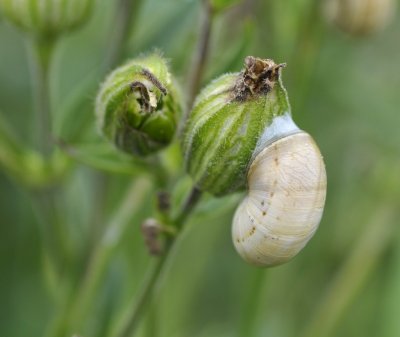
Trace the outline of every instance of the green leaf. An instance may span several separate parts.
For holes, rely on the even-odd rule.
[[[243,0],[210,0],[210,3],[213,9],[216,13],[221,12],[227,9],[240,3]]]
[[[93,168],[111,173],[118,174],[132,175],[145,172],[149,168],[146,162],[134,158],[118,151],[112,146],[105,142],[98,142],[94,143],[73,145],[62,143],[59,145],[66,154],[78,162]]]

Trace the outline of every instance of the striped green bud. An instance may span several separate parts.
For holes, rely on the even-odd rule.
[[[87,18],[91,10],[92,4],[92,0],[4,0],[0,0],[0,10],[6,18],[20,28],[40,38],[50,38],[75,28],[84,22]]]
[[[166,61],[156,53],[148,56],[137,58],[118,68],[110,74],[102,86],[97,97],[96,110],[98,125],[105,137],[112,142],[120,149],[128,153],[144,156],[155,152],[167,146],[173,139],[177,126],[180,109],[177,92],[170,75]]]
[[[275,117],[290,114],[290,108],[286,91],[280,79],[280,69],[285,65],[281,64],[275,64],[272,60],[247,57],[245,61],[245,68],[242,72],[224,75],[211,82],[198,96],[186,123],[183,144],[184,156],[187,170],[192,177],[196,186],[202,190],[220,196],[244,189],[246,185],[246,173],[252,158],[256,155],[265,132],[271,124]]]

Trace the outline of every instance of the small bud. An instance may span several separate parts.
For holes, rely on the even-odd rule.
[[[325,3],[324,10],[327,20],[331,22],[342,30],[352,35],[358,36],[363,35],[369,35],[379,31],[386,27],[394,16],[396,4],[395,0],[326,0]]]
[[[166,213],[170,210],[171,206],[171,195],[167,192],[163,191],[159,191],[157,194],[157,206],[158,210],[162,213]]]
[[[162,244],[160,241],[160,235],[162,232],[162,226],[156,219],[150,218],[144,221],[141,226],[142,234],[150,255],[157,256],[161,255],[163,251]]]
[[[186,167],[198,188],[218,196],[244,189],[246,185],[246,173],[251,159],[256,151],[257,145],[265,129],[271,124],[274,117],[290,113],[290,108],[286,92],[280,80],[280,70],[285,64],[275,64],[272,60],[247,57],[245,61],[245,68],[242,72],[224,75],[216,79],[199,94],[186,124],[183,146]]]
[[[65,1],[55,0],[0,0],[0,10],[6,18],[20,28],[41,38],[50,38],[71,30],[82,24],[88,17],[92,7],[92,0],[69,0]]]
[[[99,127],[103,134],[120,149],[130,154],[147,155],[155,152],[167,146],[173,138],[177,127],[177,121],[180,111],[180,106],[177,100],[177,93],[171,79],[165,60],[157,54],[135,59],[118,68],[110,74],[102,86],[98,95],[96,105],[96,111]]]

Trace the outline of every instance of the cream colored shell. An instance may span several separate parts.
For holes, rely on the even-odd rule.
[[[261,151],[255,158],[248,171],[248,194],[238,208],[234,216],[232,230],[232,235],[235,247],[244,260],[252,264],[260,266],[272,266],[284,263],[294,257],[306,244],[316,231],[322,216],[326,194],[326,175],[325,168],[320,151],[310,135],[301,131],[277,140]]]

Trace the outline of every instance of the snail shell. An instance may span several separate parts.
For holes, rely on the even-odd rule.
[[[285,134],[273,135],[268,143],[255,157],[249,168],[247,176],[248,188],[248,194],[239,206],[234,216],[232,230],[233,241],[236,249],[243,259],[252,264],[259,266],[272,266],[284,263],[291,259],[302,249],[315,233],[322,216],[326,194],[326,172],[320,151],[310,135],[292,126]],[[277,124],[289,125],[285,122]],[[290,116],[285,119],[291,121]],[[277,128],[276,122],[273,128]]]

